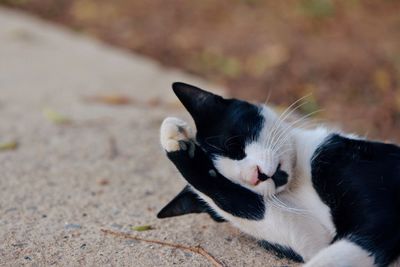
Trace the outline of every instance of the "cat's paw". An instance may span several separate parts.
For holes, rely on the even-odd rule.
[[[167,117],[162,123],[160,131],[160,139],[162,147],[168,152],[174,152],[180,150],[188,150],[193,142],[194,136],[192,130],[188,124],[184,121],[180,119],[173,117]]]

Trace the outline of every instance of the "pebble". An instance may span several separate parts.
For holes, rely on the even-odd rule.
[[[112,212],[113,215],[117,215],[120,214],[120,210],[116,208],[112,208],[111,212]]]
[[[149,190],[146,190],[144,194],[146,195],[144,196],[150,196],[154,194],[154,192]]]
[[[7,210],[6,208],[5,213],[12,212],[17,210],[17,208],[13,207],[8,209]]]
[[[64,225],[64,229],[69,230],[81,229],[83,227],[79,224],[67,223]]]
[[[111,226],[113,228],[120,229],[124,228],[122,227],[124,226],[116,223],[113,223]]]
[[[11,245],[14,247],[18,247],[21,248],[27,245],[27,243],[16,243]]]
[[[125,243],[126,245],[131,246],[135,245],[135,244],[139,242],[135,240],[126,240]]]

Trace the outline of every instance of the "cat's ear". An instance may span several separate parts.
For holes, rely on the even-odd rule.
[[[219,114],[221,114],[227,105],[229,101],[219,96],[201,89],[191,85],[179,82],[176,82],[172,84],[173,91],[191,115],[193,118],[197,126],[204,122],[209,122],[210,118],[214,117]]]
[[[161,210],[157,215],[158,218],[165,218],[183,215],[193,213],[200,213],[205,212],[205,208],[203,203],[198,199],[197,195],[190,190],[189,186],[185,186],[182,191],[163,208]]]
[[[183,188],[183,189],[180,193],[163,208],[161,210],[157,215],[158,218],[165,218],[177,216],[194,213],[208,213],[213,220],[218,223],[225,222],[225,220],[217,214],[204,202],[200,200],[196,194],[191,191],[188,185]]]

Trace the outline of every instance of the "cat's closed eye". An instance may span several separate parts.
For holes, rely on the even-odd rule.
[[[232,159],[239,160],[240,160],[246,157],[246,152],[245,154],[244,146],[241,144],[233,144],[228,147],[227,148],[227,156]]]
[[[246,157],[244,140],[242,135],[232,135],[226,139],[224,143],[224,145],[226,152],[226,156],[232,159],[239,160],[240,160]]]

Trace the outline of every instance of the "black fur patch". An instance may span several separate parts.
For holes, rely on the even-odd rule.
[[[284,246],[278,244],[274,244],[264,240],[260,240],[262,241],[258,241],[258,244],[265,249],[270,252],[271,252],[279,258],[286,258],[299,263],[304,263],[304,261],[302,257],[290,247]]]
[[[313,184],[323,202],[330,207],[333,219],[337,232],[337,239],[345,238],[357,244],[372,254],[375,258],[375,263],[379,266],[386,266],[399,257],[400,253],[400,148],[394,145],[346,138],[339,135],[331,135],[317,150],[312,161],[312,178]]]
[[[277,187],[282,186],[286,184],[287,184],[288,180],[288,174],[280,169],[280,163],[275,174],[271,177],[274,182],[276,186]]]
[[[189,150],[183,150],[167,153],[168,158],[173,162],[182,175],[192,187],[201,192],[213,200],[214,203],[221,209],[234,216],[251,220],[261,220],[264,218],[265,208],[264,201],[262,196],[232,182],[223,176],[215,169],[211,160],[203,150],[196,144],[194,155],[190,155]],[[213,175],[210,174],[210,170],[213,170]],[[191,146],[187,143],[187,147]]]

